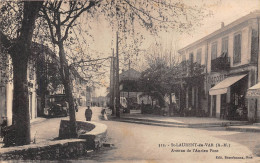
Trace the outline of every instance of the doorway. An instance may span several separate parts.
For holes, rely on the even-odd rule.
[[[216,95],[213,95],[212,98],[212,117],[216,117]]]
[[[29,105],[30,115],[30,119],[32,119],[32,92],[30,92],[29,95]]]

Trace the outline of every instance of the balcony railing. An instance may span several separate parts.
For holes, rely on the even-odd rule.
[[[223,70],[228,70],[230,67],[230,57],[226,57],[227,56],[223,57],[219,57],[211,61],[211,71],[215,72]]]

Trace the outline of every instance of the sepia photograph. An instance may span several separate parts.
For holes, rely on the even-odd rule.
[[[0,0],[0,162],[75,162],[148,163],[260,163],[260,0]]]

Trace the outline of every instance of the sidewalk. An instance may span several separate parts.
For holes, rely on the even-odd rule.
[[[260,123],[255,123],[251,125],[234,126],[230,126],[226,128],[226,130],[233,131],[248,132],[260,132]]]
[[[107,127],[103,124],[99,123],[99,116],[101,113],[101,109],[94,108],[93,111],[93,122],[88,122],[95,126],[94,129],[84,134],[81,134],[81,139],[76,138],[74,139],[65,139],[59,140],[55,139],[59,136],[59,132],[60,124],[61,120],[69,120],[69,117],[65,117],[45,118],[40,117],[35,119],[30,123],[31,129],[31,144],[21,146],[17,146],[2,148],[3,143],[0,143],[0,159],[15,159],[27,158],[31,159],[32,158],[36,159],[43,158],[48,158],[73,157],[79,153],[83,153],[90,152],[89,148],[94,148],[98,147],[104,143]],[[85,114],[84,116],[85,107],[80,107],[78,112],[76,112],[77,121],[80,123],[81,121],[85,122]],[[85,142],[96,142],[90,145]],[[25,158],[24,154],[25,152]]]
[[[114,118],[113,116],[112,120],[124,122],[135,123],[150,125],[155,125],[169,127],[177,127],[194,128],[215,127],[242,126],[246,127],[253,126],[247,121],[243,121],[225,120],[217,118],[201,117],[172,117],[155,115],[147,114],[121,114],[120,120],[119,118]],[[260,131],[260,125],[256,126]]]
[[[47,143],[51,141],[59,136],[59,132],[60,122],[62,120],[69,120],[69,116],[65,117],[61,117],[49,118],[38,117],[31,121],[30,126],[31,124],[31,139],[32,143],[40,144],[41,143]],[[80,106],[79,109],[78,113],[77,111],[76,114],[77,120],[81,120],[85,121],[85,113],[84,115],[85,109],[87,107]],[[100,110],[96,111],[97,110],[93,110],[93,116],[92,121],[97,121],[99,120]],[[0,151],[3,144],[0,139]]]

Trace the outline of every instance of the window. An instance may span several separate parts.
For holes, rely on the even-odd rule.
[[[236,34],[234,37],[234,50],[233,59],[233,63],[236,64],[241,62],[241,34]]]
[[[256,29],[252,29],[251,45],[251,62],[253,63],[257,63],[258,51],[259,50],[258,43],[258,31]]]
[[[213,60],[217,58],[217,42],[213,43],[212,42],[211,49],[211,60]]]
[[[189,56],[189,60],[192,64],[193,62],[193,53],[190,53]]]
[[[0,55],[0,84],[2,84],[6,82],[7,82],[8,78],[8,74],[7,69],[8,71],[7,67],[8,69],[8,60],[7,55]]]
[[[32,65],[29,65],[29,80],[34,80],[34,69]]]
[[[222,43],[221,56],[223,57],[227,57],[228,55],[228,37],[226,37],[222,39]]]
[[[182,61],[183,63],[186,59],[185,55],[182,55]]]
[[[201,64],[201,60],[202,50],[201,48],[197,50],[196,62],[199,64]]]

